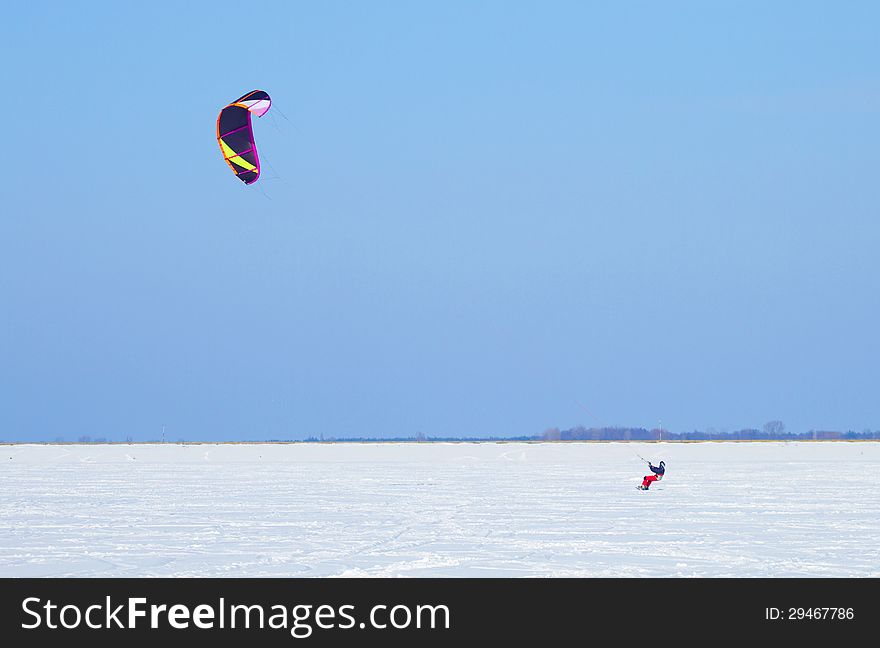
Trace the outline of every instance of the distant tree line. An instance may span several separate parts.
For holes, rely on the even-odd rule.
[[[542,434],[519,436],[494,436],[432,437],[420,432],[413,436],[379,437],[350,437],[314,436],[304,439],[266,439],[261,442],[290,443],[318,443],[322,442],[343,443],[434,442],[552,441],[688,441],[713,440],[723,441],[770,440],[792,441],[801,440],[880,440],[880,430],[872,431],[868,429],[858,432],[852,431],[818,430],[796,433],[786,431],[783,421],[774,420],[766,423],[761,429],[747,428],[731,432],[712,428],[687,432],[674,432],[658,428],[648,429],[640,427],[613,426],[609,427],[590,427],[578,426],[564,430],[555,427],[545,430]],[[77,443],[114,443],[103,437],[94,438],[84,435],[77,438]],[[133,443],[132,436],[126,436],[124,443]],[[57,437],[55,443],[64,443],[64,437]],[[182,439],[177,439],[178,445],[186,442]],[[159,443],[163,441],[149,440],[148,443]]]
[[[880,431],[865,430],[861,432],[847,431],[811,430],[799,433],[787,432],[781,421],[771,421],[761,429],[747,428],[731,432],[710,428],[704,431],[676,432],[658,428],[650,429],[638,427],[588,427],[579,426],[565,430],[550,428],[537,435],[498,437],[433,437],[420,434],[414,436],[378,437],[308,437],[304,442],[332,442],[336,443],[357,442],[456,442],[505,441],[661,441],[732,440],[781,440],[785,441],[806,440],[871,440],[880,439]]]
[[[623,427],[615,427],[587,428],[580,426],[566,430],[551,427],[540,436],[540,440],[654,441],[664,440],[673,441],[712,440],[866,440],[880,439],[880,431],[865,430],[861,432],[849,431],[813,430],[799,433],[787,432],[781,421],[770,421],[761,430],[748,428],[730,432],[711,429],[705,431],[695,430],[691,432],[671,432],[667,430]]]
[[[268,440],[268,442],[343,443],[379,443],[446,442],[476,442],[521,441],[537,441],[542,439],[537,435],[532,435],[501,437],[497,436],[483,437],[472,436],[458,437],[437,437],[422,435],[414,436],[380,437],[309,437],[301,441]]]

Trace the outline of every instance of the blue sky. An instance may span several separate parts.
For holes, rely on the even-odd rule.
[[[312,436],[526,436],[579,424],[734,430],[781,418],[790,430],[879,428],[880,188],[880,48],[877,3],[743,2],[600,3],[574,2],[266,2],[251,3],[27,3],[17,8],[3,43],[7,166],[0,236],[0,440],[159,438],[198,440],[296,439]],[[254,126],[265,174],[253,187],[242,186],[223,163],[214,136],[216,113],[228,102],[257,87],[271,93],[274,108]]]

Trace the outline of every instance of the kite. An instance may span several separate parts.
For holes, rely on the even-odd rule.
[[[269,110],[271,103],[270,95],[260,90],[254,90],[242,96],[222,109],[217,120],[217,137],[224,159],[237,177],[247,185],[256,182],[260,174],[260,165],[255,144],[251,120],[251,114],[261,117]]]

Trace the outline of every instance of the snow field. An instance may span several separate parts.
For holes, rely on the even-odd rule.
[[[871,488],[880,466],[880,442],[564,443],[504,443],[0,445],[0,577],[192,576],[279,577],[377,576],[384,577],[880,577],[880,499]],[[636,455],[667,464],[667,476],[646,492],[635,489],[647,467]]]

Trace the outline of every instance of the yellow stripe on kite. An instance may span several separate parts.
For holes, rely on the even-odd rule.
[[[251,164],[241,157],[234,151],[221,139],[219,139],[220,145],[226,159],[231,162],[247,170],[256,170],[255,166]]]
[[[222,139],[218,139],[225,158],[229,158],[237,155]]]
[[[256,166],[251,164],[242,158],[238,156],[229,159],[229,161],[234,163],[239,166],[247,170],[256,170]]]

